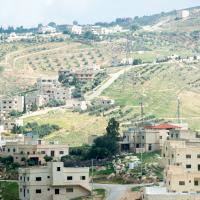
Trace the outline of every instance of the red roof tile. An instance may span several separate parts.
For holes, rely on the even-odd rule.
[[[151,126],[146,126],[143,128],[148,129],[177,129],[182,127],[178,126],[177,126],[169,124],[161,124],[157,125]]]

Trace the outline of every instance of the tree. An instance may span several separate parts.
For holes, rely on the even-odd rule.
[[[142,64],[142,60],[140,59],[134,59],[133,61],[133,65],[137,65]]]
[[[14,125],[11,131],[11,133],[16,134],[20,134],[24,133],[24,128],[21,126]]]
[[[15,117],[19,117],[23,115],[23,113],[15,110],[12,110],[9,114],[11,115],[9,116]]]
[[[45,162],[50,162],[54,159],[50,156],[45,155],[44,158]]]
[[[118,138],[120,134],[119,133],[119,122],[118,122],[113,118],[111,118],[108,123],[108,125],[106,129],[107,133],[107,136],[109,136],[116,139]]]
[[[38,110],[38,107],[36,103],[34,103],[31,105],[31,109],[29,110],[33,111],[33,112]]]
[[[73,23],[73,25],[78,25],[78,21],[74,20]]]
[[[92,31],[86,31],[83,36],[84,39],[89,40],[99,40],[99,37],[91,32]]]
[[[88,158],[94,158],[98,159],[109,158],[115,155],[119,152],[119,146],[118,142],[119,134],[119,123],[113,118],[111,118],[106,129],[106,134],[103,136],[99,137],[96,139],[95,139],[94,143],[90,149],[88,154]]]

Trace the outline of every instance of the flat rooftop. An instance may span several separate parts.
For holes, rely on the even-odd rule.
[[[195,195],[200,196],[200,193],[196,193],[194,192],[190,193],[186,193],[176,192],[177,193],[168,192],[166,187],[145,187],[145,191],[144,189],[146,195],[169,195],[167,196],[174,195]]]

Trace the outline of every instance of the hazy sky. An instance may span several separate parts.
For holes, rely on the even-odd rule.
[[[176,9],[189,7],[196,6],[200,5],[200,0],[0,0],[0,25],[6,27],[9,25],[17,26],[22,25],[28,27],[41,23],[45,24],[51,21],[53,21],[60,24],[65,23],[70,23],[74,20],[76,20],[80,23],[93,23],[99,21],[111,21],[118,17],[130,17],[147,15],[155,13],[159,13],[162,11],[168,11]]]

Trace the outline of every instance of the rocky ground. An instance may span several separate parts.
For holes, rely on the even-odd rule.
[[[129,188],[129,191],[128,189],[120,200],[139,200],[141,196],[141,193],[139,192],[132,192]]]

